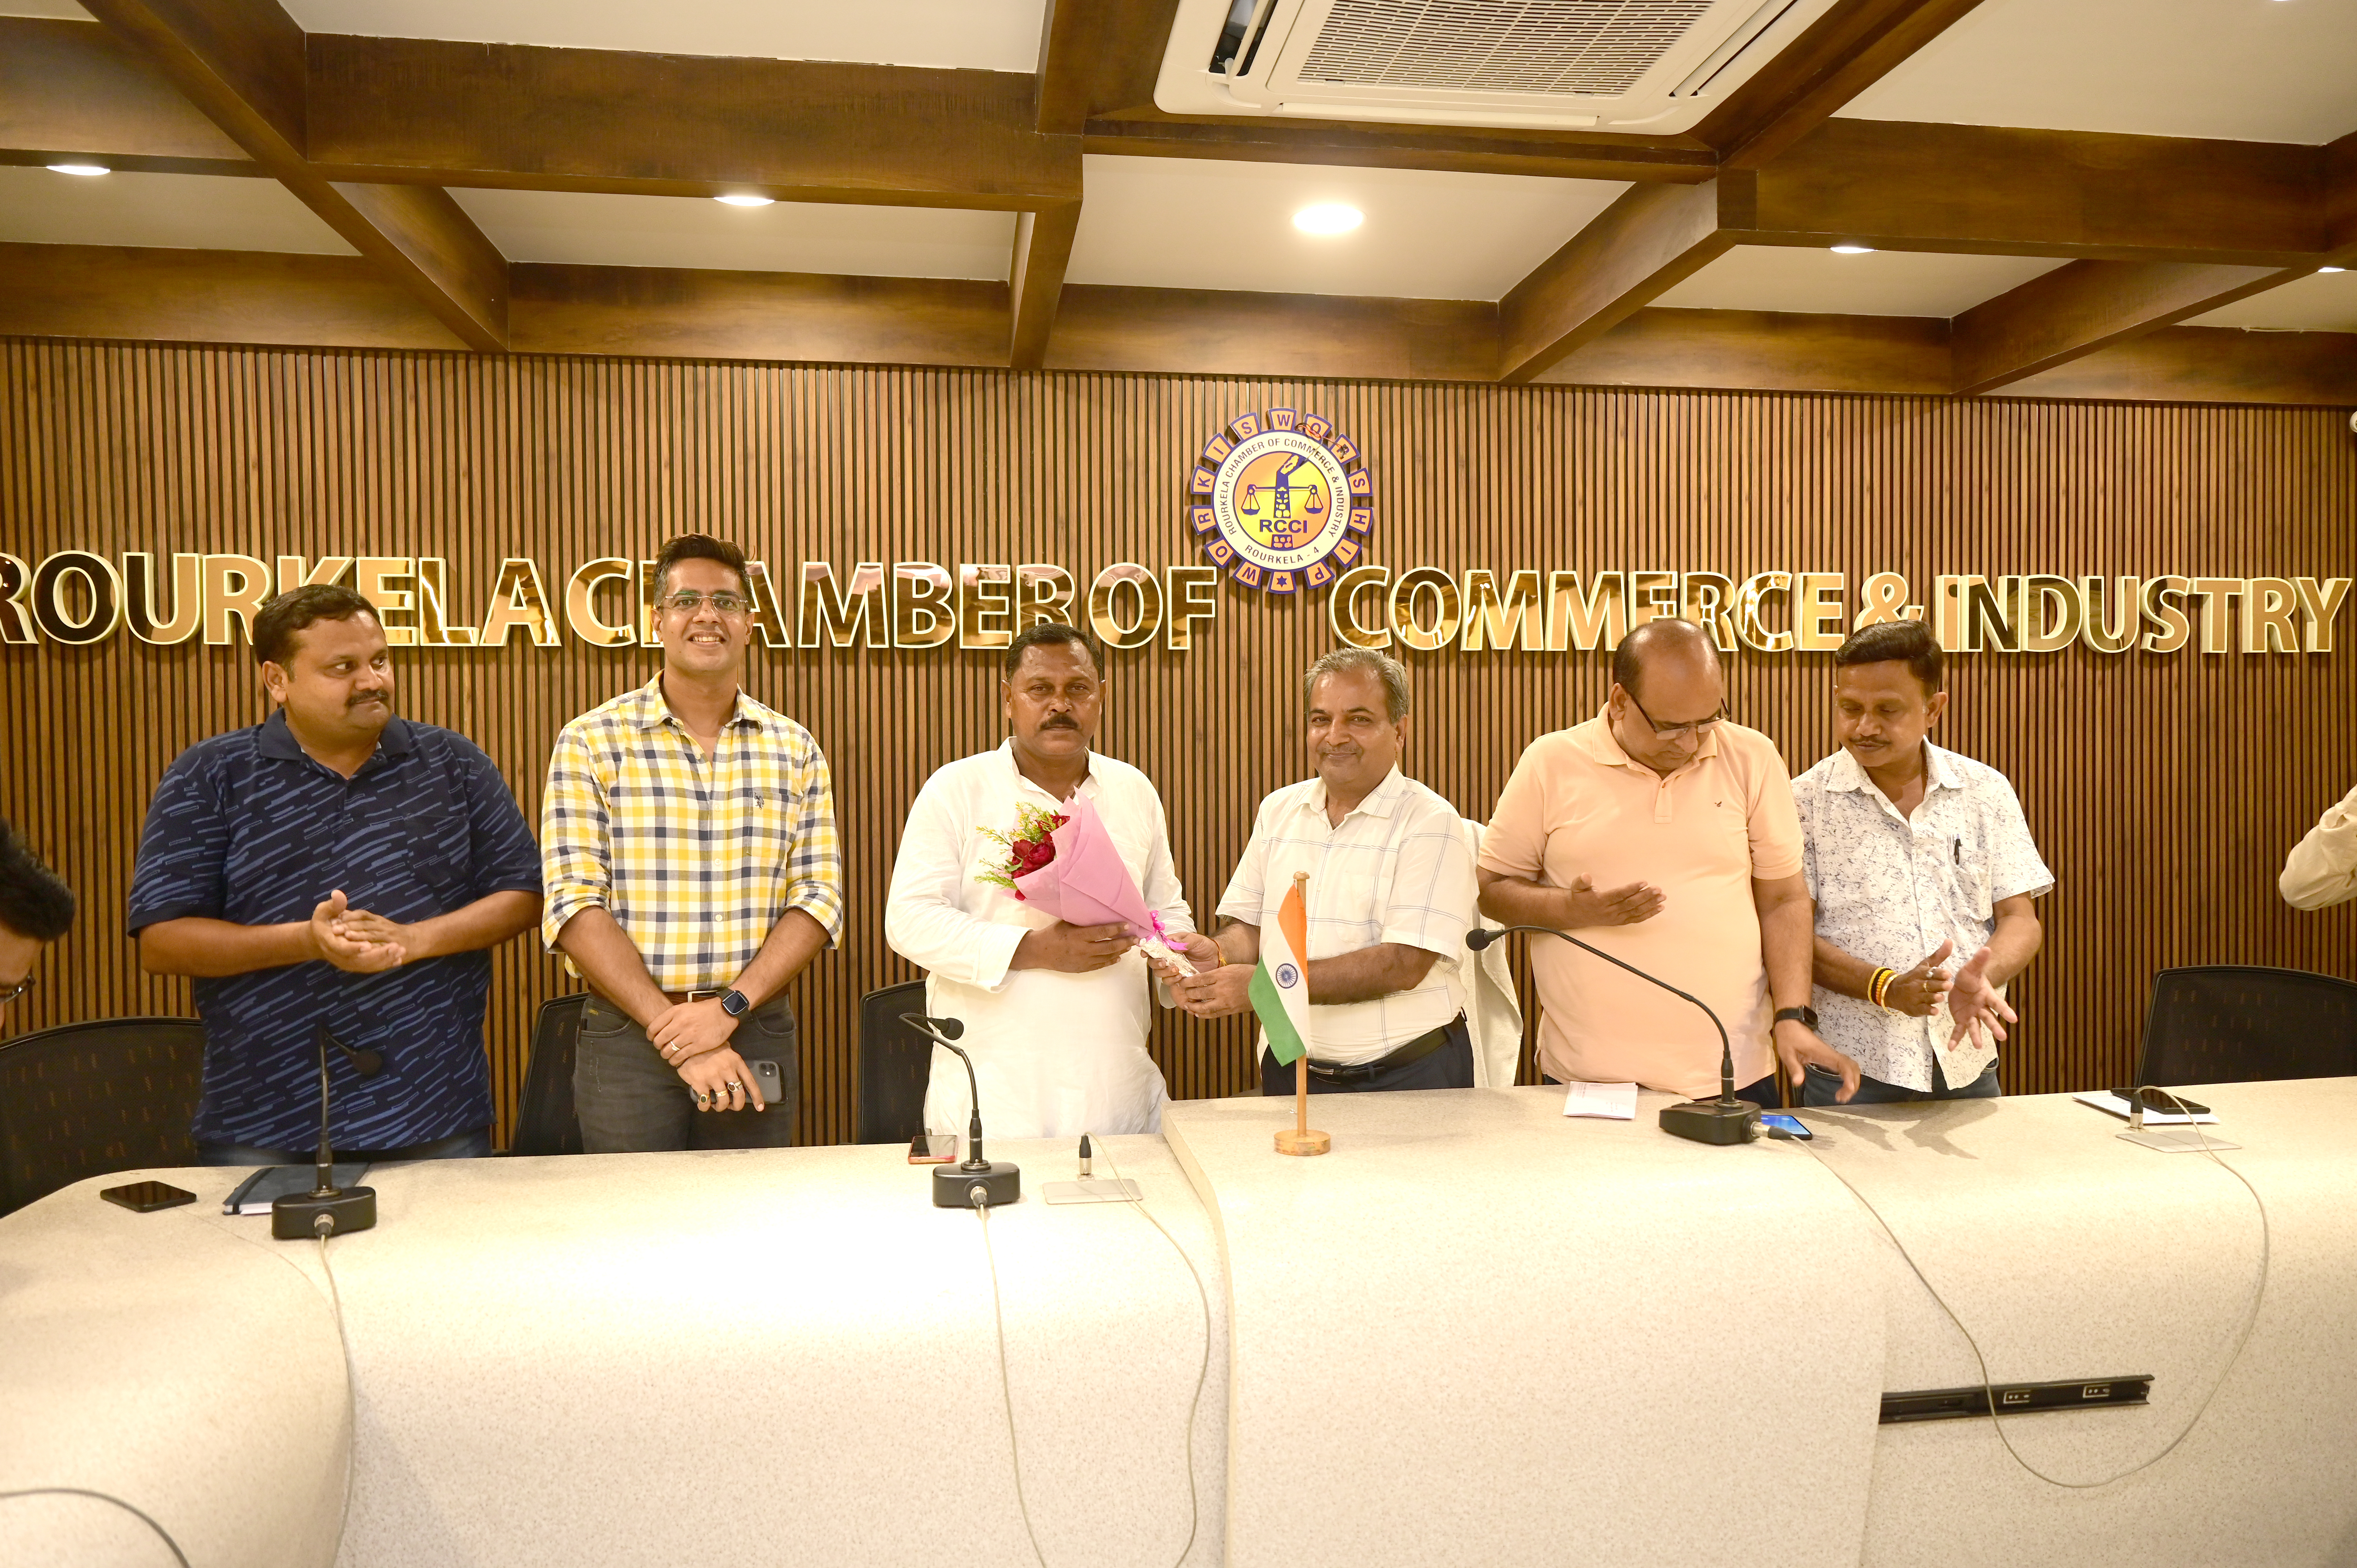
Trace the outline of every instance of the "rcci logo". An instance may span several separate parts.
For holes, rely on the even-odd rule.
[[[1325,418],[1280,408],[1240,416],[1205,445],[1189,482],[1191,528],[1210,558],[1241,584],[1275,594],[1326,586],[1361,555],[1371,520],[1372,485],[1357,445]]]

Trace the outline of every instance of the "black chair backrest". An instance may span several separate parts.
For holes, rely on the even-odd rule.
[[[192,1165],[198,1158],[189,1128],[200,1095],[204,1034],[198,1019],[145,1017],[88,1022],[56,1027],[0,1043],[0,1213],[7,1213],[86,1177],[143,1168]]]
[[[899,1020],[900,1015],[925,1011],[925,983],[918,980],[865,994],[861,1001],[857,1070],[860,1144],[907,1143],[923,1130],[923,1104],[929,1079],[932,1042]]]
[[[577,1037],[587,993],[555,996],[543,1004],[536,1017],[530,1058],[509,1153],[515,1155],[577,1155],[585,1152],[576,1109],[573,1080]]]
[[[2145,1027],[2139,1082],[2163,1086],[2357,1075],[2357,982],[2300,971],[2249,966],[2205,966],[2164,970],[2155,976]]]

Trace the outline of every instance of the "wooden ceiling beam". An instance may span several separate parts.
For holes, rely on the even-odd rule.
[[[996,283],[517,263],[511,349],[534,353],[991,367],[1008,363],[1009,289]],[[360,258],[0,243],[0,335],[455,351],[463,345],[418,304]],[[1480,382],[1498,357],[1499,308],[1483,303],[1067,285],[1047,369]],[[1539,381],[1564,385],[1940,396],[1952,382],[1950,324],[1935,319],[1653,308],[1641,310],[1547,370]],[[2274,333],[2172,327],[2082,357],[2007,390],[2038,397],[2357,406],[2357,334]]]
[[[1088,121],[1110,111],[1149,110],[1178,8],[1178,0],[1046,0],[1036,86],[1037,127],[1049,134],[1079,134]]]
[[[114,169],[194,174],[257,174],[261,172],[238,145],[188,102],[172,82],[102,26],[91,22],[31,17],[0,17],[0,161],[20,164],[45,163],[73,154],[96,158]]]
[[[1020,73],[315,35],[310,38],[309,162],[340,178],[671,195],[712,195],[737,188],[789,199],[1020,210],[1078,198],[1081,163],[1078,135],[1043,135],[1033,125],[1033,78]]]
[[[494,351],[506,347],[506,261],[443,189],[429,186],[382,186],[338,182],[307,164],[308,78],[303,31],[274,0],[91,0],[87,8],[226,134],[365,257],[406,289],[468,347]]]
[[[2324,149],[2298,145],[1835,119],[1757,172],[1753,242],[1824,245],[1846,240],[1886,249],[2288,266],[2318,260],[2328,246]]]
[[[1060,306],[1081,212],[1081,202],[1075,201],[1019,215],[1009,274],[1011,321],[1009,363],[1017,370],[1037,370],[1044,363]]]
[[[1981,0],[1838,0],[1797,38],[1748,77],[1695,126],[1693,135],[1717,153],[1723,167],[1740,169],[1762,168],[1826,122],[1851,101],[1975,8]]]
[[[1093,154],[1337,166],[1399,168],[1586,179],[1696,183],[1713,177],[1717,160],[1709,149],[1682,138],[1641,138],[1598,133],[1535,133],[1467,127],[1431,127],[1248,119],[1216,122],[1180,119],[1157,113],[1091,120],[1083,127],[1083,151]]]
[[[2070,363],[2313,274],[2314,264],[2287,269],[2188,263],[2080,261],[2041,275],[1961,314],[1954,321],[1955,391],[1968,395],[1994,392]]]
[[[1602,336],[1652,300],[1733,247],[1733,228],[1749,220],[1749,174],[1737,172],[1701,185],[1634,185],[1503,297],[1499,306],[1501,350],[1496,374],[1508,382],[1530,381],[1586,344]]]

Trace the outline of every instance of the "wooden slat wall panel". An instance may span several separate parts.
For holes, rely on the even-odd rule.
[[[1906,571],[1923,597],[1936,571],[2352,575],[2357,447],[2335,411],[1326,382],[15,341],[0,344],[0,548],[32,561],[63,547],[447,556],[469,620],[503,554],[533,555],[557,596],[573,564],[694,527],[740,539],[787,579],[798,560],[1057,561],[1085,581],[1107,563],[1188,561],[1178,489],[1200,443],[1233,414],[1277,404],[1326,413],[1365,446],[1378,479],[1374,559],[1395,565],[1649,569]],[[2287,911],[2272,886],[2284,851],[2350,782],[2357,657],[2098,656],[2079,649],[2050,656],[1958,658],[1945,740],[2011,775],[2061,887],[2044,906],[2049,947],[2018,990],[2024,1020],[2007,1069],[2018,1091],[2100,1086],[2130,1069],[2151,972],[2183,961],[2249,961],[2352,973],[2351,916]],[[188,1006],[185,985],[142,976],[119,919],[146,794],[180,747],[263,711],[247,649],[148,648],[122,634],[98,649],[0,651],[0,803],[81,890],[87,913],[8,1028]],[[857,994],[912,973],[881,944],[880,900],[899,821],[930,768],[998,738],[992,653],[763,650],[748,684],[813,728],[834,759],[850,862],[851,931],[795,989],[805,1026],[804,1124],[813,1142],[853,1135],[851,1033]],[[1330,642],[1322,601],[1271,601],[1231,587],[1194,653],[1119,653],[1102,746],[1148,769],[1169,802],[1181,875],[1199,911],[1214,903],[1261,792],[1300,773],[1293,680]],[[1416,654],[1413,770],[1473,814],[1485,816],[1524,741],[1591,713],[1606,685],[1599,655]],[[410,651],[400,661],[404,710],[476,737],[533,810],[547,748],[563,721],[651,671],[648,655],[567,644],[554,650]],[[1828,749],[1825,657],[1735,660],[1733,706],[1804,767]],[[503,1122],[512,1112],[533,1009],[562,984],[555,966],[521,942],[500,951],[490,1027]],[[1163,1020],[1154,1046],[1179,1097],[1230,1093],[1250,1082],[1244,1029]]]

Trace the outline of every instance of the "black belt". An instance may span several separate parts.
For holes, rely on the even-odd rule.
[[[1365,1063],[1345,1064],[1320,1063],[1312,1058],[1308,1063],[1308,1074],[1321,1081],[1346,1084],[1367,1081],[1390,1069],[1405,1067],[1425,1058],[1448,1043],[1453,1030],[1465,1020],[1461,1012],[1451,1023],[1422,1035],[1383,1057]]]

